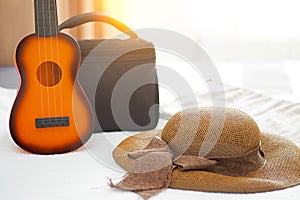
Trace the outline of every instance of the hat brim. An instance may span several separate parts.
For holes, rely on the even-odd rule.
[[[287,139],[280,136],[263,133],[261,135],[261,148],[264,153],[267,161],[263,167],[256,171],[243,176],[236,177],[223,175],[209,172],[196,170],[182,171],[175,169],[172,174],[170,188],[187,190],[191,190],[213,192],[247,193],[263,192],[277,190],[286,188],[300,184],[300,150],[294,143]],[[130,169],[130,166],[134,164],[134,160],[131,159],[126,155],[130,152],[142,149],[156,136],[160,136],[160,131],[147,131],[129,137],[124,140],[114,149],[113,154],[114,159],[120,166],[126,170]]]

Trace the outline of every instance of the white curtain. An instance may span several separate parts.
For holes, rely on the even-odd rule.
[[[118,0],[123,2],[123,20],[133,28],[152,27],[167,28],[185,34],[202,45],[215,60],[220,61],[265,61],[300,60],[300,28],[299,24],[300,14],[299,10],[300,4],[300,0],[184,0],[186,1],[178,0]]]

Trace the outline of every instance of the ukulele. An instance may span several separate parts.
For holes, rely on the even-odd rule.
[[[18,44],[15,54],[15,63],[18,70],[21,81],[20,87],[10,115],[10,129],[11,135],[16,144],[27,151],[38,154],[56,154],[68,152],[76,149],[83,145],[91,136],[94,119],[91,107],[85,95],[77,78],[77,73],[79,69],[81,57],[80,50],[77,42],[70,36],[58,31],[58,24],[56,0],[34,0],[35,18],[35,33],[26,37]]]

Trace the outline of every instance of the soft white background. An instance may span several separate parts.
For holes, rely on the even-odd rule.
[[[245,111],[255,118],[262,131],[282,135],[290,139],[300,146],[300,104],[300,71],[300,28],[299,24],[300,14],[299,10],[300,2],[296,0],[206,0],[163,0],[115,0],[113,4],[117,6],[120,2],[124,8],[122,14],[114,13],[109,13],[119,18],[133,28],[164,28],[173,30],[184,34],[200,44],[214,60],[223,81],[235,87],[226,87],[227,102],[229,106],[236,107]],[[105,138],[115,145],[123,139],[132,133],[110,133],[93,136],[87,145],[87,149],[82,149],[68,154],[51,156],[39,156],[26,153],[18,148],[10,137],[8,126],[9,114],[16,91],[0,88],[0,199],[11,200],[27,199],[32,200],[65,200],[138,199],[137,194],[115,190],[108,187],[107,182],[107,177],[117,181],[124,173],[107,166],[118,167],[112,159],[110,150],[102,149],[102,142]],[[242,199],[248,200],[265,199],[282,200],[291,199],[295,200],[300,198],[300,186],[274,192],[257,194],[230,194],[197,192],[174,190],[168,189],[152,199]],[[165,61],[163,57],[158,57],[158,62],[167,62],[186,77],[196,89],[200,105],[209,105],[209,98],[205,92],[205,85],[203,80],[192,77],[184,68],[185,64],[175,58]],[[177,101],[170,103],[175,98],[162,88],[161,93],[161,104],[164,111],[174,114],[178,109]],[[99,154],[106,154],[107,163],[99,162]],[[183,103],[188,104],[188,99],[181,99]]]

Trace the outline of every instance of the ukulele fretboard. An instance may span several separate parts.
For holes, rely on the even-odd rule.
[[[42,37],[47,37],[54,36],[58,34],[58,26],[57,11],[56,0],[34,0],[35,14],[35,23],[36,35]]]

